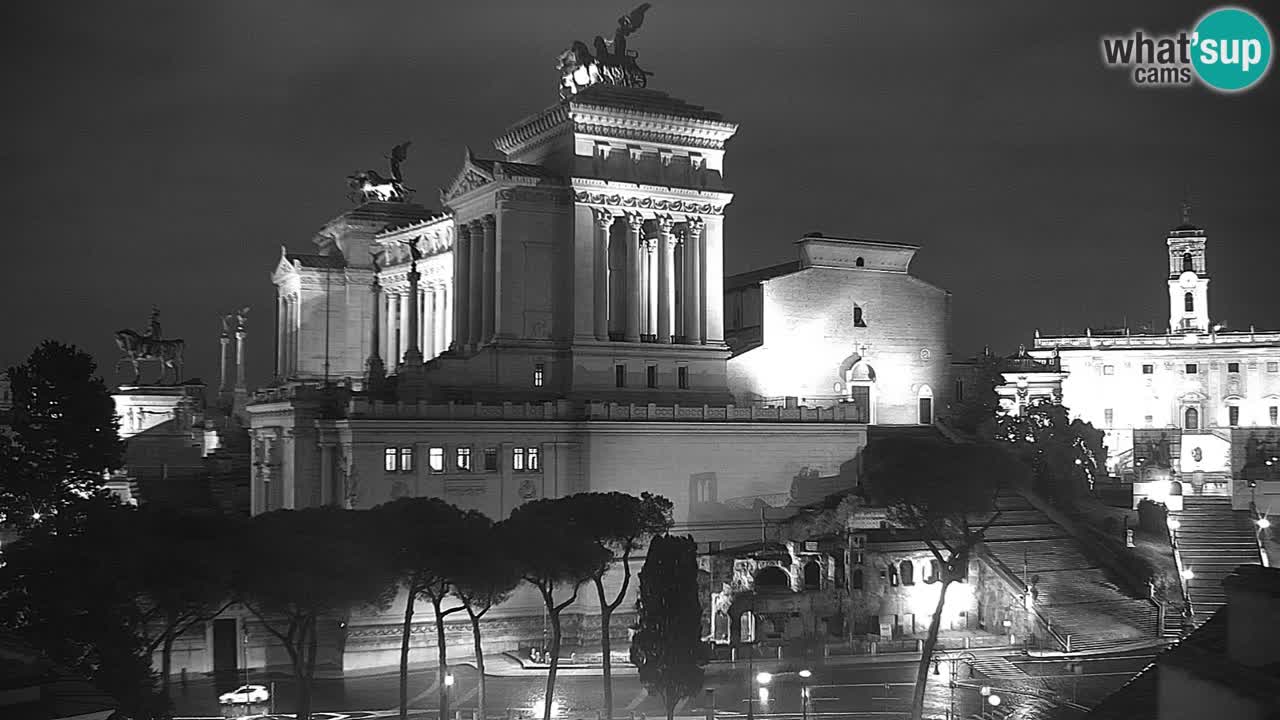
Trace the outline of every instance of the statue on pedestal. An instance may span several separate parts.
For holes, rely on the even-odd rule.
[[[387,159],[390,163],[391,177],[386,179],[373,169],[351,174],[347,177],[348,185],[351,191],[350,196],[353,202],[359,203],[372,201],[393,202],[406,202],[413,191],[404,185],[400,166],[407,158],[407,149],[412,141],[407,141],[394,147]]]
[[[647,79],[652,73],[641,69],[636,62],[637,53],[627,49],[627,38],[641,27],[646,12],[651,7],[650,3],[643,3],[630,13],[619,18],[612,45],[598,34],[594,39],[595,56],[584,42],[576,41],[558,57],[558,68],[561,73],[561,97],[566,100],[591,85],[602,84],[642,88],[647,86]]]
[[[181,368],[183,360],[184,341],[180,339],[164,339],[159,321],[159,310],[153,307],[145,335],[129,328],[115,332],[116,343],[123,355],[117,362],[117,368],[121,362],[131,364],[134,372],[132,384],[138,384],[140,380],[139,361],[152,360],[160,362],[160,375],[154,384],[164,384],[169,370],[173,371],[172,384],[177,384],[181,379]]]

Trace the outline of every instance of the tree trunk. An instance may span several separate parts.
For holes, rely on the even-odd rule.
[[[678,703],[678,699],[669,699],[664,695],[664,704],[666,708],[667,716],[667,720],[674,720],[674,712],[675,708]]]
[[[399,714],[400,720],[407,720],[408,686],[408,660],[411,636],[412,622],[416,592],[416,588],[411,582],[408,588],[408,598],[403,621],[401,654],[400,661],[399,694]]]
[[[298,712],[295,720],[310,720],[312,697],[312,688],[318,643],[317,638],[317,618],[312,616],[307,626],[310,630],[304,630],[304,634],[307,639],[305,667],[305,681],[300,687]],[[305,634],[309,631],[309,637]]]
[[[471,621],[475,659],[478,672],[478,720],[486,720],[486,690],[485,669],[480,628],[480,616],[472,613],[469,606],[467,610]]]
[[[442,598],[438,595],[432,598],[434,610],[437,635],[439,669],[438,673],[439,699],[439,720],[446,720],[448,716],[448,707],[449,701],[446,680],[448,674],[447,669],[447,650],[445,642],[445,634],[441,604]]]
[[[946,569],[942,580],[937,605],[931,621],[918,666],[912,704],[911,715],[912,720],[922,720],[925,693],[931,657],[937,642],[947,590],[952,581],[945,577]]]
[[[613,720],[613,698],[611,676],[611,650],[610,621],[613,608],[606,602],[602,579],[598,576],[594,578],[600,602],[601,610],[600,620],[601,624],[602,674],[604,710],[604,720]]]
[[[543,720],[551,720],[555,684],[558,666],[561,638],[561,625],[559,612],[548,601],[548,609],[552,630],[550,653],[550,661],[543,704]]]
[[[165,634],[162,645],[161,692],[166,706],[166,713],[170,712],[168,707],[171,703],[170,696],[170,681],[172,662],[172,647],[175,639],[176,629],[172,624],[165,632]]]

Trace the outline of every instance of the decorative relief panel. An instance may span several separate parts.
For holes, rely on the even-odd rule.
[[[444,484],[444,493],[448,496],[469,496],[485,494],[486,490],[485,480],[481,479],[447,479]]]
[[[637,198],[612,194],[578,191],[573,195],[576,202],[619,207],[709,215],[723,214],[725,205],[682,200],[653,199],[649,197]]]

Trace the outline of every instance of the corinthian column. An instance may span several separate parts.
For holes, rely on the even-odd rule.
[[[687,221],[687,231],[684,243],[685,291],[683,308],[684,312],[685,342],[691,344],[699,344],[703,343],[702,322],[702,310],[703,304],[701,274],[701,253],[703,221],[695,216]]]
[[[594,334],[596,339],[602,341],[608,340],[609,316],[609,253],[610,231],[616,219],[612,212],[603,209],[593,208],[596,231],[594,262],[594,315]]]
[[[672,341],[674,299],[674,269],[675,263],[674,254],[676,239],[672,232],[674,224],[673,218],[663,217],[658,220],[659,235],[658,240],[658,292],[657,307],[658,319],[657,330],[658,342],[668,344]]]
[[[473,348],[479,344],[483,330],[482,311],[483,275],[483,261],[484,231],[482,223],[478,220],[471,223],[471,235],[469,269],[469,291],[467,300],[468,310],[468,344]]]
[[[495,333],[496,289],[496,273],[498,262],[496,255],[496,217],[492,215],[485,215],[482,219],[483,239],[482,304],[481,302],[482,318],[481,343],[486,343],[492,340]]]
[[[657,266],[659,237],[647,238],[644,244],[646,253],[644,257],[646,286],[645,309],[645,334],[655,340],[658,332],[658,301],[659,275]]]
[[[629,213],[626,217],[627,227],[627,313],[624,339],[628,342],[640,342],[641,309],[641,257],[640,236],[643,220],[639,215]]]
[[[460,349],[469,341],[469,312],[467,304],[469,298],[471,229],[469,224],[459,224],[457,228],[453,256],[455,294],[453,300],[452,326],[453,332],[451,345]]]
[[[425,289],[423,293],[424,318],[423,339],[424,358],[431,358],[438,354],[439,350],[436,340],[437,336],[436,326],[440,323],[436,301],[437,289],[434,285]]]

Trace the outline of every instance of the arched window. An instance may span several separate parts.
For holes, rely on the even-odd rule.
[[[1183,271],[1194,271],[1193,255],[1189,252],[1185,252],[1182,259],[1183,261]]]
[[[857,327],[863,328],[867,327],[864,317],[864,312],[862,308],[856,305],[854,305],[853,318],[854,326]]]
[[[926,570],[925,583],[932,583],[940,581],[940,567],[939,562],[935,559],[931,559]]]
[[[856,568],[851,575],[851,588],[855,590],[861,590],[864,586],[864,581],[863,570],[860,568]]]
[[[1194,295],[1190,292],[1184,293],[1184,310],[1187,312],[1193,312],[1195,308],[1194,307]]]
[[[909,560],[902,560],[899,566],[901,581],[904,586],[914,585],[914,570],[913,563]]]
[[[819,589],[821,584],[821,570],[819,564],[816,560],[811,560],[804,566],[804,586],[806,590]]]
[[[865,263],[863,257],[857,257],[855,263],[855,267],[864,267]]]
[[[889,565],[887,569],[887,573],[889,585],[895,587],[899,585],[899,578],[897,570],[895,566]]]
[[[755,585],[756,589],[788,589],[790,585],[789,579],[786,573],[781,569],[775,566],[771,566],[761,569],[755,576]]]
[[[1199,411],[1194,407],[1189,407],[1185,409],[1184,417],[1185,421],[1184,426],[1186,430],[1194,430],[1198,429]]]

